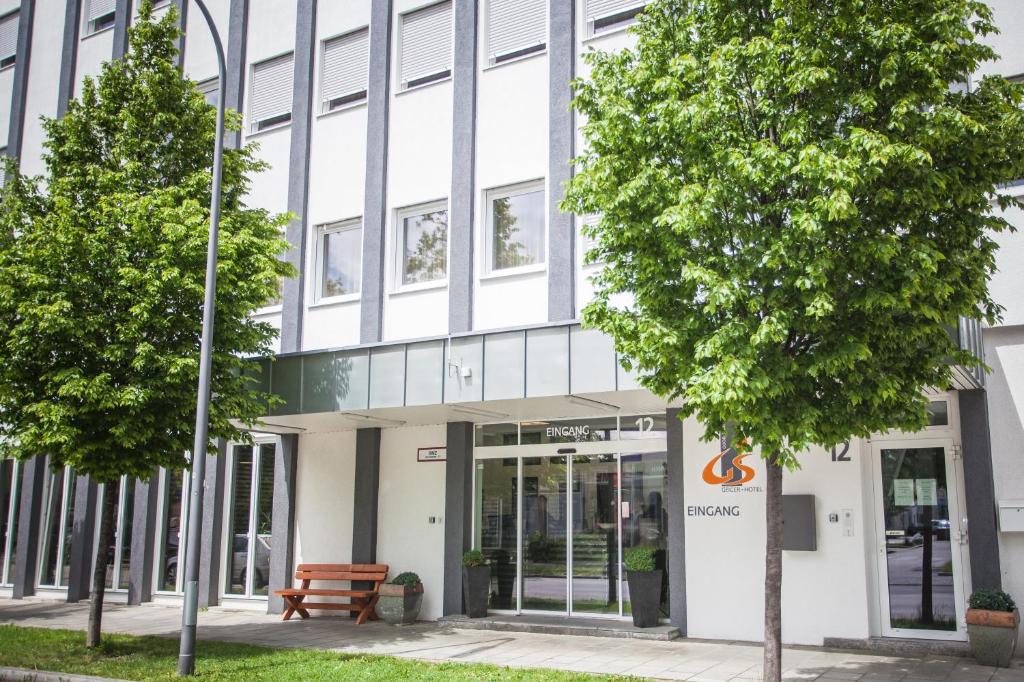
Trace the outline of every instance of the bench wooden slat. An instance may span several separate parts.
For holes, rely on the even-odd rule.
[[[282,596],[296,596],[300,595],[319,596],[348,597],[369,597],[376,593],[374,590],[349,590],[319,589],[309,588],[311,589],[292,588],[275,591],[275,594]]]
[[[296,568],[296,572],[309,571],[326,571],[330,572],[335,571],[362,572],[387,572],[389,566],[385,564],[334,564],[312,563],[299,564]]]
[[[342,610],[348,611],[359,612],[363,610],[365,605],[361,603],[339,603],[317,602],[308,602],[304,601],[300,604],[302,609]]]
[[[369,582],[382,581],[386,579],[387,574],[382,572],[374,573],[334,572],[302,572],[295,575],[296,579],[303,580],[323,580],[346,581],[365,581]]]

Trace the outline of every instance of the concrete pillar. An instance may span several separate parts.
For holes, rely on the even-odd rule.
[[[66,599],[69,604],[88,599],[92,586],[92,571],[95,554],[95,540],[99,520],[97,516],[99,492],[98,486],[89,476],[77,476],[73,504],[71,541],[69,563],[69,576]],[[113,487],[113,494],[118,495],[116,483]]]
[[[249,0],[230,0],[228,33],[225,58],[227,71],[225,88],[226,106],[236,111],[241,111],[245,92],[245,85]],[[226,146],[230,148],[239,148],[241,144],[241,130],[226,133]]]
[[[17,159],[21,154],[28,84],[34,16],[35,0],[21,0],[19,11],[16,53],[7,145],[7,155]]]
[[[114,28],[112,56],[113,59],[119,59],[125,56],[129,48],[128,39],[128,30],[130,26],[132,18],[133,3],[132,0],[116,0],[115,19]]]
[[[205,472],[203,514],[200,556],[199,583],[199,607],[206,607],[217,605],[220,599],[223,534],[224,491],[226,486],[227,459],[229,455],[227,443],[223,440],[217,440],[217,454],[208,454]]]
[[[667,496],[666,505],[668,516],[668,568],[670,623],[678,629],[683,637],[687,635],[687,613],[685,557],[685,524],[686,520],[684,490],[683,424],[679,417],[679,409],[670,407],[666,412],[667,430]]]
[[[959,391],[959,405],[965,487],[966,513],[969,523],[967,528],[972,582],[971,589],[988,588],[1001,588],[1001,574],[998,541],[997,510],[994,492],[993,470],[986,393],[983,389]]]
[[[156,542],[159,492],[159,471],[155,469],[148,481],[138,480],[134,488],[133,516],[131,541],[131,552],[129,572],[128,604],[135,605],[152,600],[155,546]]]
[[[356,457],[354,481],[353,508],[352,563],[376,563],[380,465],[380,444],[381,432],[380,428],[357,429],[356,440]]]
[[[472,534],[473,492],[472,485],[473,463],[473,424],[469,422],[449,422],[447,426],[447,459],[446,466],[444,566],[443,615],[463,614],[462,569],[462,556],[472,545]]]
[[[270,571],[268,589],[268,613],[281,613],[284,609],[283,599],[274,595],[274,591],[292,586],[294,569],[296,486],[299,438],[297,434],[278,436],[275,452],[274,484],[272,518],[272,549],[270,559]]]
[[[43,507],[45,496],[45,485],[49,472],[46,457],[38,456],[22,463],[21,497],[18,512],[17,546],[13,580],[13,598],[18,599],[35,595]]]
[[[547,186],[549,203],[548,227],[549,231],[548,264],[548,320],[553,321],[569,320],[575,318],[575,259],[574,255],[575,227],[573,215],[562,211],[558,205],[564,195],[563,186],[572,176],[571,161],[574,155],[576,130],[573,112],[570,105],[572,97],[571,81],[574,76],[576,59],[574,2],[551,0],[549,18],[549,149]]]
[[[77,52],[79,44],[79,33],[81,22],[81,6],[82,0],[67,0],[65,10],[65,17],[61,61],[58,84],[58,94],[57,117],[61,117],[66,113],[69,103],[73,97],[76,77]]]

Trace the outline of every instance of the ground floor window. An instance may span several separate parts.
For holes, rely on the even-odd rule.
[[[115,534],[113,543],[108,549],[108,561],[105,584],[107,588],[117,590],[127,590],[129,585],[131,552],[131,533],[133,517],[135,479],[123,476],[116,486],[110,486],[111,491],[117,495],[115,502]],[[100,516],[104,498],[107,493],[108,485],[102,485],[100,492],[100,500],[98,504],[97,533],[97,541],[102,520]]]
[[[228,569],[225,578],[225,594],[243,597],[262,597],[267,595],[270,575],[270,560],[272,548],[272,527],[274,474],[276,447],[273,443],[261,443],[254,445],[239,445],[234,447],[230,463],[230,490],[227,503],[230,552],[227,558]]]
[[[663,570],[662,611],[668,616],[667,550],[667,460],[664,451],[635,454],[552,455],[480,459],[476,464],[476,544],[488,557],[492,568],[491,609],[619,616],[630,614],[630,599],[622,565],[624,550],[637,546],[655,547],[657,566]]]
[[[20,463],[12,459],[2,459],[0,463],[0,584],[7,585],[13,584],[17,531],[18,510],[20,486]]]
[[[72,518],[76,483],[75,471],[69,467],[50,473],[46,492],[40,566],[38,581],[39,586],[60,588],[67,587],[70,573],[70,550],[73,522]]]
[[[179,569],[186,560],[182,535],[182,529],[187,528],[188,500],[190,485],[190,476],[188,471],[179,471],[161,470],[160,479],[161,483],[160,500],[161,507],[159,545],[157,568],[157,591],[182,594],[182,573]]]

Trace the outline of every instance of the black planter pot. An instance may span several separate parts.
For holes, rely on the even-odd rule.
[[[497,588],[495,607],[499,609],[513,609],[514,583],[516,572],[516,566],[510,562],[495,565]]]
[[[478,618],[486,616],[488,612],[488,600],[490,589],[490,566],[463,567],[463,586],[466,614],[471,618]]]
[[[634,626],[639,627],[653,627],[658,624],[663,572],[659,570],[641,572],[627,571],[627,577],[630,593],[631,614]]]

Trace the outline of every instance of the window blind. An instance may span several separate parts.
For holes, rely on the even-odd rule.
[[[293,88],[293,54],[289,53],[254,65],[251,89],[251,100],[249,106],[252,131],[257,131],[269,125],[289,120],[292,106]]]
[[[324,42],[324,46],[321,79],[322,111],[328,111],[338,105],[364,98],[368,87],[369,47],[369,38],[368,29],[362,29]]]
[[[490,0],[487,17],[487,29],[488,53],[492,61],[500,61],[501,56],[526,52],[533,48],[542,48],[546,41],[546,16],[547,4],[546,0]]]
[[[88,21],[92,22],[101,17],[114,13],[116,8],[116,0],[89,0]]]
[[[449,75],[452,61],[452,6],[449,0],[406,14],[402,16],[400,54],[400,75],[401,87],[405,88]]]
[[[16,11],[0,20],[0,66],[6,66],[13,64],[13,60],[16,55],[19,19],[19,14]]]

